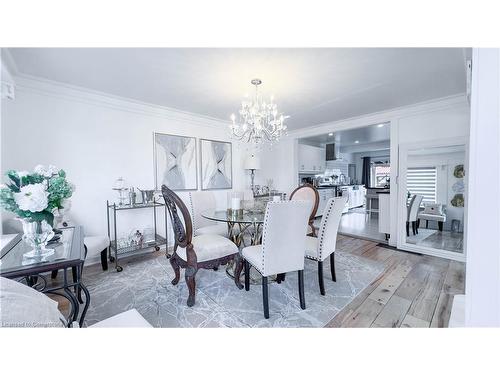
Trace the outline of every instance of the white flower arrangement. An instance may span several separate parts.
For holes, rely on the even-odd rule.
[[[18,206],[20,210],[35,212],[39,212],[45,210],[48,205],[48,198],[49,194],[44,183],[37,183],[24,186],[20,188],[20,192],[14,194],[14,199]]]
[[[50,165],[47,167],[46,167],[42,165],[38,165],[34,168],[34,172],[47,178],[49,178],[57,174],[58,174],[59,171],[56,166]]]
[[[45,221],[52,226],[54,219],[54,212],[64,208],[64,202],[71,197],[74,190],[73,185],[66,180],[66,174],[64,170],[59,170],[54,166],[45,167],[41,165],[37,165],[32,173],[25,171],[18,171],[10,170],[6,174],[10,181],[6,184],[0,187],[0,205],[5,209],[14,213],[20,218],[29,222],[41,222]]]

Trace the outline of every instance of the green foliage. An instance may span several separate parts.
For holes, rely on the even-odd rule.
[[[6,210],[14,213],[19,216],[18,212],[22,212],[19,210],[14,198],[13,192],[11,188],[1,188],[0,191],[0,206]]]
[[[62,176],[59,173],[58,175],[50,179],[48,188],[49,196],[49,207],[50,211],[56,208],[63,208],[62,203],[63,199],[66,199],[72,196],[72,188],[68,181]]]

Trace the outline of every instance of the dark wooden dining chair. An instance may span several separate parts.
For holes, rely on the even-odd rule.
[[[307,183],[301,186],[300,186],[293,191],[290,195],[290,200],[297,200],[312,201],[312,210],[311,210],[308,222],[309,227],[308,231],[308,235],[316,238],[316,233],[317,229],[313,225],[318,208],[320,199],[319,194],[316,188],[312,185]]]
[[[187,305],[191,307],[195,304],[195,294],[196,284],[195,279],[198,269],[213,269],[225,264],[234,259],[238,251],[237,246],[227,238],[216,234],[205,234],[197,236],[193,236],[193,227],[191,217],[189,211],[181,199],[174,192],[163,185],[162,192],[171,222],[174,234],[174,248],[173,253],[170,258],[170,262],[175,274],[172,284],[177,285],[180,278],[180,268],[185,269],[185,279],[188,287],[189,293]]]

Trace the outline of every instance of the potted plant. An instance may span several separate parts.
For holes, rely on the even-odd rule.
[[[10,181],[0,188],[0,204],[4,209],[13,213],[23,222],[23,240],[32,246],[33,250],[23,256],[30,258],[42,258],[52,254],[54,250],[45,248],[46,244],[54,235],[53,229],[54,213],[63,208],[66,200],[71,197],[74,190],[73,185],[67,181],[65,171],[52,166],[46,167],[38,165],[33,172],[9,170],[6,175]]]

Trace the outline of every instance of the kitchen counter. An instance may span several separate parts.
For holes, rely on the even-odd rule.
[[[349,198],[345,208],[343,209],[342,213],[347,213],[349,209],[357,207],[362,207],[364,203],[365,190],[363,184],[346,184],[342,185],[338,185],[324,186],[318,187],[319,199],[319,203],[317,212],[316,216],[321,216],[328,200],[337,196],[344,195],[348,196]]]
[[[323,186],[317,187],[318,190],[323,189],[330,189],[339,187],[350,186],[365,186],[362,184],[344,184],[342,185],[337,185]]]

